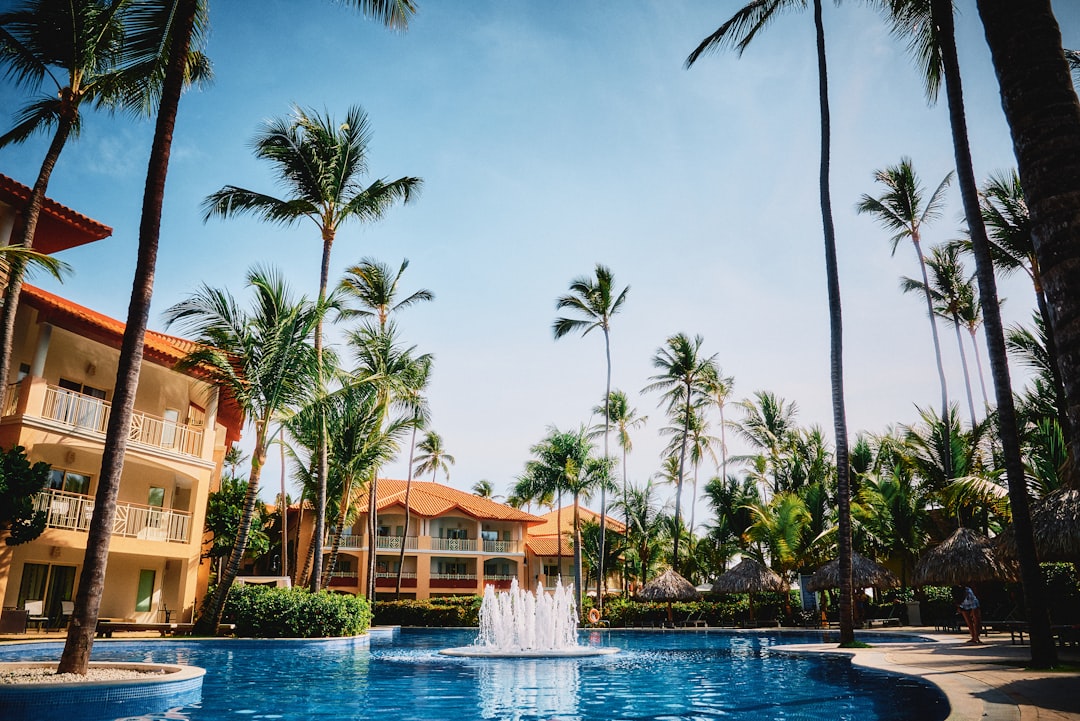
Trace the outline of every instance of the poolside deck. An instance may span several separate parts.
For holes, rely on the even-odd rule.
[[[865,649],[840,650],[833,644],[800,644],[782,648],[798,653],[824,653],[850,655],[856,665],[924,678],[938,685],[946,694],[953,709],[947,721],[1080,721],[1080,647],[1059,648],[1060,660],[1074,671],[1036,671],[1023,668],[1030,657],[1030,647],[1011,643],[1008,634],[992,634],[980,645],[965,645],[963,635],[938,633],[929,627],[892,628],[862,631],[859,636],[873,645],[873,633],[911,633],[935,639],[936,643],[887,644]],[[0,636],[0,643],[64,640],[63,630]],[[113,639],[139,639],[151,642],[171,642],[154,631],[118,631],[114,633]],[[653,629],[658,633],[694,633],[705,629]]]

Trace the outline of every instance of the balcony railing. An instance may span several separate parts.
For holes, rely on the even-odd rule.
[[[190,537],[191,514],[178,511],[134,504],[118,504],[113,526],[113,534],[118,536],[168,542],[187,543]],[[88,531],[94,510],[94,497],[55,490],[49,490],[35,496],[34,509],[46,513],[46,527],[67,530]]]
[[[361,549],[366,547],[366,540],[364,535],[350,535],[341,535],[339,540],[338,547],[344,549]],[[332,534],[328,534],[324,541],[324,549],[327,550],[333,545],[333,538]]]
[[[431,549],[439,551],[470,551],[474,552],[478,550],[478,541],[474,539],[440,538],[431,538]]]
[[[47,386],[42,412],[42,417],[101,436],[105,435],[112,404],[101,399],[53,386]],[[203,443],[203,431],[201,427],[190,426],[141,412],[134,412],[132,418],[128,441],[148,447],[170,451],[187,456],[200,457]]]
[[[3,400],[2,411],[0,411],[4,417],[14,415],[17,410],[21,385],[21,381],[9,384],[5,388]]]
[[[402,546],[402,540],[401,536],[376,536],[376,548],[383,550],[400,550]],[[413,550],[417,549],[417,537],[413,536],[408,536],[404,538],[406,550]]]
[[[516,553],[520,552],[520,541],[501,541],[483,540],[483,551],[486,553]]]

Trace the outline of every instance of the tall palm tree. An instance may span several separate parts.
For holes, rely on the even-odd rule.
[[[432,473],[432,483],[436,482],[438,472],[442,471],[448,484],[450,477],[450,466],[455,464],[456,460],[454,456],[446,452],[441,435],[434,431],[429,430],[417,445],[417,449],[422,453],[415,458],[415,474]]]
[[[812,0],[818,75],[820,126],[819,194],[822,220],[830,327],[830,375],[834,422],[838,486],[840,597],[840,645],[854,644],[854,628],[852,615],[850,497],[847,426],[843,384],[842,341],[842,310],[830,187],[831,124],[828,94],[828,78],[822,0]],[[762,29],[784,11],[805,9],[809,0],[750,0],[688,56],[686,63],[688,68],[704,53],[732,46],[741,55]]]
[[[142,206],[137,259],[128,314],[118,362],[118,370],[95,502],[95,513],[87,536],[87,549],[72,618],[58,668],[59,673],[86,674],[97,623],[120,478],[143,354],[143,346],[152,296],[166,176],[181,92],[188,74],[190,49],[198,46],[205,23],[205,7],[197,0],[174,0],[162,4],[160,14],[148,13],[145,21],[149,27],[168,29],[164,70]],[[416,12],[411,0],[356,0],[360,10],[391,28],[404,28],[411,13]]]
[[[786,458],[791,439],[797,428],[795,420],[798,413],[798,405],[793,401],[788,401],[769,391],[756,391],[752,398],[744,399],[736,404],[744,414],[742,421],[733,422],[732,426],[738,436],[761,454],[765,462],[765,468],[771,477],[771,484],[766,477],[761,479],[767,483],[762,489],[774,495],[790,488]]]
[[[875,180],[886,188],[880,198],[864,194],[855,209],[862,214],[871,214],[880,224],[893,233],[890,239],[893,256],[901,240],[910,240],[917,256],[933,342],[941,393],[941,416],[947,414],[949,401],[945,374],[925,259],[921,246],[923,226],[939,217],[945,200],[945,194],[954,174],[949,172],[927,198],[915,172],[910,158],[902,157],[899,164],[875,172]]]
[[[967,358],[960,332],[963,321],[960,315],[966,301],[969,306],[973,295],[972,279],[967,276],[956,244],[946,244],[933,247],[929,258],[925,258],[925,264],[929,269],[930,284],[925,286],[922,281],[902,276],[900,286],[903,293],[913,292],[932,298],[934,314],[952,324],[956,335],[965,385],[971,424],[977,423]]]
[[[158,25],[164,2],[138,3],[131,0],[26,0],[20,7],[0,14],[0,63],[18,86],[37,90],[46,85],[49,90],[33,98],[17,115],[15,127],[0,136],[0,148],[25,141],[40,132],[53,131],[52,138],[19,223],[12,244],[28,249],[33,245],[40,211],[54,167],[69,138],[80,136],[83,104],[112,112],[119,110],[137,115],[149,115],[161,88],[160,77],[166,58],[165,26]],[[16,258],[4,292],[3,312],[0,316],[0,379],[8,378],[15,315],[21,290],[24,261]],[[195,82],[209,75],[209,64],[200,52],[189,55],[188,78]]]
[[[660,556],[660,542],[664,518],[661,506],[656,497],[656,489],[650,479],[642,488],[632,487],[615,505],[620,508],[627,519],[627,541],[631,557],[629,565],[637,561],[636,576],[638,582],[642,584],[648,581],[650,574]]]
[[[688,455],[693,474],[690,504],[691,508],[688,529],[692,535],[695,527],[697,493],[700,465],[707,457],[712,458],[714,465],[717,461],[713,448],[720,440],[709,434],[709,424],[704,412],[706,407],[710,403],[710,399],[700,396],[689,410],[681,406],[671,412],[672,425],[661,428],[659,432],[672,438],[662,452],[669,457],[675,456],[683,441],[684,427],[687,433]],[[686,412],[690,412],[689,422],[684,424],[682,416]]]
[[[992,408],[987,393],[981,355],[977,340],[979,331],[983,324],[982,317],[981,304],[976,280],[973,275],[967,280],[962,288],[962,297],[958,309],[959,317],[968,333],[977,370],[984,407],[988,414]]]
[[[1020,269],[1030,278],[1034,288],[1038,308],[1046,331],[1046,349],[1051,358],[1052,384],[1058,397],[1059,422],[1067,439],[1071,435],[1068,418],[1065,411],[1064,390],[1058,370],[1057,347],[1042,277],[1032,235],[1032,222],[1019,176],[1015,170],[1007,174],[992,174],[982,187],[980,197],[981,212],[994,265],[1003,276]]]
[[[292,117],[267,120],[253,142],[255,156],[270,163],[289,193],[285,199],[232,185],[225,186],[203,200],[204,220],[217,216],[226,218],[241,214],[252,214],[268,222],[290,226],[304,219],[312,222],[319,230],[322,247],[318,299],[321,304],[327,293],[331,251],[338,229],[348,221],[372,222],[378,220],[397,202],[409,202],[423,183],[419,178],[405,176],[389,182],[379,179],[365,186],[361,180],[368,174],[368,146],[372,135],[367,114],[358,106],[351,106],[340,124],[327,115],[294,106]],[[312,590],[319,589],[322,536],[325,526],[327,450],[325,440],[317,448],[319,496],[316,506],[315,572],[312,576]],[[318,358],[322,358],[323,338],[321,323],[316,332],[315,345]]]
[[[491,483],[491,482],[485,479],[481,479],[474,484],[471,489],[473,493],[480,497],[490,499],[494,497],[494,488]]]
[[[667,406],[670,413],[682,409],[679,415],[683,422],[681,437],[674,520],[673,567],[678,571],[679,545],[681,530],[681,501],[693,406],[704,393],[705,383],[710,376],[709,365],[715,365],[715,355],[704,359],[701,354],[702,338],[699,334],[691,340],[687,335],[680,333],[668,338],[664,347],[658,349],[652,361],[653,367],[661,372],[649,378],[652,382],[644,388],[643,392],[658,390],[663,392],[662,400]]]
[[[593,414],[603,414],[606,420],[602,432],[606,435],[610,426],[614,426],[617,442],[622,451],[622,494],[625,499],[628,489],[628,472],[627,457],[632,448],[632,442],[630,431],[641,427],[648,421],[646,416],[638,416],[636,409],[631,408],[626,394],[620,390],[612,390],[608,395],[605,404],[593,408]],[[624,593],[626,589],[626,574],[624,569]],[[624,523],[628,525],[629,519],[624,517]]]
[[[910,34],[920,64],[925,68],[929,98],[936,97],[937,79],[944,77],[960,191],[974,255],[995,396],[1002,457],[1008,486],[1025,602],[1032,627],[1032,664],[1042,668],[1056,661],[1043,579],[1035,551],[1025,476],[991,251],[982,218],[967,129],[951,0],[902,0],[891,0],[896,32]],[[1055,177],[1052,170],[1037,167],[1051,157],[1060,163],[1073,162],[1080,145],[1080,105],[1069,77],[1058,30],[1048,0],[1025,3],[1021,14],[995,0],[979,0],[979,8],[1002,90],[1003,104],[1013,134],[1022,182],[1043,173],[1042,178]],[[1061,203],[1080,194],[1080,182],[1075,167],[1045,184],[1024,182],[1036,238],[1051,239],[1037,250],[1050,306],[1062,309],[1062,318],[1080,312],[1076,297],[1079,289],[1068,280],[1078,252],[1072,240],[1080,222],[1072,211],[1052,221]],[[1080,333],[1076,333],[1069,351],[1074,357],[1061,359],[1062,380],[1067,402],[1080,412],[1080,372],[1068,379],[1064,370],[1080,367]],[[1022,125],[1036,126],[1046,117],[1053,117],[1044,137],[1061,141],[1072,132],[1071,142],[1020,141]],[[1035,108],[1016,101],[1034,86],[1039,94],[1036,105],[1055,93],[1064,105]],[[1055,187],[1055,180],[1063,182],[1065,193],[1048,203],[1043,191]],[[1021,81],[1011,86],[1007,79],[1019,66]],[[1053,317],[1051,325],[1057,330],[1065,326]],[[1066,229],[1068,240],[1054,234]],[[1076,427],[1072,413],[1068,414],[1070,427]]]
[[[594,329],[601,329],[604,336],[606,363],[606,375],[604,421],[604,459],[609,457],[610,410],[607,406],[611,395],[611,369],[610,330],[611,318],[620,310],[629,290],[629,285],[616,292],[614,276],[609,268],[598,263],[595,269],[595,278],[583,276],[571,281],[568,294],[557,299],[556,308],[561,311],[566,310],[579,317],[558,317],[553,324],[553,333],[556,340],[572,332],[580,332],[584,336]],[[606,556],[604,548],[606,535],[606,490],[603,484],[600,489],[600,536],[599,560],[602,565]],[[598,568],[597,593],[598,608],[603,612],[603,591],[604,567]]]
[[[387,265],[370,258],[364,258],[357,264],[346,269],[344,277],[339,285],[339,289],[345,303],[351,300],[356,300],[360,307],[356,308],[347,307],[342,313],[342,317],[376,318],[380,328],[385,326],[390,315],[421,302],[433,301],[435,296],[430,290],[421,289],[400,300],[398,286],[404,272],[409,264],[408,258],[404,260],[396,273]]]
[[[315,328],[323,309],[304,299],[294,300],[286,283],[277,272],[257,268],[249,272],[246,280],[254,295],[251,311],[244,311],[230,292],[204,286],[187,298],[165,311],[168,324],[178,324],[201,344],[180,363],[181,368],[200,367],[221,391],[231,396],[255,426],[254,446],[243,517],[232,552],[211,598],[195,625],[201,635],[214,635],[231,583],[239,571],[268,449],[269,435],[274,417],[284,410],[309,400],[316,384],[316,365],[312,341]]]
[[[405,516],[400,543],[398,567],[395,589],[395,599],[399,601],[404,562],[406,543],[411,522],[411,496],[414,458],[417,444],[416,436],[418,431],[426,428],[430,420],[430,408],[425,394],[430,382],[432,361],[430,357],[419,361],[410,368],[409,372],[413,377],[409,378],[405,384],[405,396],[402,401],[413,409],[413,413],[407,470],[406,491],[404,501]]]
[[[724,376],[719,367],[715,365],[714,370],[710,370],[704,382],[705,393],[718,411],[720,420],[720,437],[719,444],[721,456],[721,477],[726,479],[727,475],[728,450],[726,440],[726,433],[727,421],[725,417],[725,409],[734,390],[734,376]]]

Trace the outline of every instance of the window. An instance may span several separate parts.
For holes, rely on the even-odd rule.
[[[164,448],[173,448],[175,444],[177,433],[177,427],[181,412],[177,409],[166,408],[163,414],[163,419],[160,445]]]
[[[481,536],[482,540],[487,541],[499,541],[499,536],[498,531],[493,531],[485,530],[481,532]]]
[[[438,565],[439,571],[440,574],[449,575],[463,575],[467,574],[466,564],[462,562],[448,562],[440,561]]]
[[[385,526],[379,525],[377,535],[381,537],[386,537],[390,536],[390,526]]]
[[[50,489],[57,490],[86,495],[84,494],[88,494],[90,485],[90,476],[61,469],[53,468],[51,472],[50,481]]]
[[[353,573],[353,564],[351,559],[347,559],[339,557],[337,561],[337,568],[339,572],[346,573]]]
[[[30,365],[25,363],[20,363],[18,370],[17,381],[21,381],[30,374]]]
[[[549,565],[545,564],[543,567],[543,571],[544,575],[553,578],[559,576],[559,570],[558,565]]]
[[[66,398],[62,398],[58,402],[60,406],[58,419],[77,426],[104,432],[106,423],[106,408],[103,402],[106,397],[106,391],[60,377],[58,384],[61,389],[70,392]]]
[[[148,505],[157,508],[161,508],[164,506],[165,494],[165,489],[160,487],[150,487],[148,497]]]
[[[140,570],[135,610],[139,612],[151,611],[156,572],[153,570]]]
[[[468,538],[466,529],[452,529],[448,528],[444,530],[444,538],[449,539],[459,539],[463,540]]]

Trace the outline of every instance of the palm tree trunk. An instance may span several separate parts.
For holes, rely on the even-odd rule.
[[[557,569],[557,578],[561,577],[562,565],[561,565],[563,557],[562,550],[562,529],[561,525],[562,507],[562,496],[561,491],[557,493]]]
[[[323,570],[322,587],[328,586],[331,575],[336,568],[337,559],[339,554],[341,538],[348,511],[349,500],[351,495],[351,476],[347,475],[344,482],[344,487],[339,507],[339,512],[334,526],[330,554]]]
[[[314,553],[314,564],[311,579],[311,591],[316,592],[321,589],[322,549],[326,515],[328,462],[328,453],[324,412],[320,408],[316,415],[317,436],[316,447],[317,465],[316,470],[317,490],[315,527],[316,531],[316,547]],[[325,300],[328,283],[330,255],[335,231],[328,227],[323,229],[323,243],[318,300],[320,310]],[[323,371],[323,323],[321,315],[315,327],[314,344],[317,361],[318,387],[321,391],[324,382]]]
[[[313,527],[310,541],[308,545],[305,557],[303,569],[297,578],[297,586],[306,587],[308,584],[312,570],[315,546],[315,532]]]
[[[367,592],[369,603],[374,609],[376,589],[377,554],[376,550],[377,534],[377,479],[378,469],[374,469],[369,482],[368,535]]]
[[[927,307],[928,317],[931,327],[936,364],[939,377],[941,396],[941,418],[947,418],[949,409],[947,386],[938,332],[924,256],[921,251],[920,235],[917,229],[912,232],[912,241],[918,258],[922,280],[922,285]],[[953,464],[950,449],[947,445],[944,449],[943,463],[944,462],[946,478],[951,478],[953,474]]]
[[[281,521],[282,525],[281,546],[281,555],[282,563],[281,576],[289,577],[288,528],[287,516],[288,512],[288,498],[286,490],[286,466],[284,436],[284,428],[279,425],[279,444],[281,469],[280,473],[281,491]]]
[[[399,553],[399,566],[397,572],[395,594],[395,600],[400,600],[406,541],[409,529],[411,517],[411,509],[410,502],[414,455],[416,440],[417,426],[413,425],[407,474],[406,491],[404,502],[405,518]]]
[[[53,170],[70,134],[73,122],[72,112],[61,112],[56,131],[44,159],[22,215],[18,237],[8,244],[28,248],[32,247],[41,208]],[[4,293],[3,310],[0,316],[0,382],[6,384],[10,369],[15,319],[25,265],[23,261],[15,261],[11,264]]]
[[[973,326],[968,329],[973,349],[973,354],[975,358],[982,397],[984,402],[984,408],[988,416],[991,408],[988,398],[984,377],[984,373],[978,346],[976,329]]]
[[[128,314],[121,347],[111,415],[108,426],[97,493],[75,605],[57,672],[86,675],[97,623],[104,583],[117,497],[140,371],[157,255],[162,207],[172,139],[184,76],[185,64],[197,7],[197,0],[179,0],[177,8],[177,20],[162,90],[144,193],[137,262]]]
[[[685,463],[691,408],[691,385],[687,381],[685,390],[686,402],[684,424],[680,454],[679,471],[676,487],[676,501],[674,523],[673,562],[673,570],[679,573],[679,545],[681,533],[681,501]]]
[[[603,613],[603,602],[605,579],[606,515],[606,493],[607,477],[602,480],[600,492],[600,533],[599,554],[597,574],[597,607],[601,614]],[[610,406],[611,380],[611,361],[609,332],[606,326],[604,331],[607,368],[605,394],[605,422],[604,445],[604,458],[606,464],[609,454]]]
[[[575,492],[573,497],[574,501],[573,521],[574,535],[574,562],[575,590],[576,602],[579,616],[582,612],[584,587],[582,581],[582,555],[580,529],[579,502],[579,494]]]
[[[1031,524],[1028,496],[1009,372],[992,259],[981,215],[968,140],[960,74],[955,45],[951,0],[932,0],[931,6],[935,22],[940,30],[940,39],[959,183],[975,257],[986,337],[997,404],[998,421],[1025,602],[1031,633],[1032,665],[1043,669],[1056,663],[1056,651],[1052,637],[1042,575],[1036,556]],[[1076,111],[1077,126],[1080,130],[1080,108],[1070,87],[1071,102]],[[1021,15],[1031,14],[1030,3],[1025,3]],[[1074,209],[1072,214],[1080,230],[1080,214]],[[1000,60],[995,54],[994,61],[1001,79]],[[1059,34],[1057,52],[1064,66]],[[989,4],[979,0],[980,12]],[[1014,61],[1027,56],[1013,56]],[[1080,132],[1076,148],[1080,149]]]
[[[829,175],[831,134],[824,30],[823,26],[821,0],[814,0],[814,16],[816,35],[821,126],[821,147],[819,189],[825,249],[830,323],[830,368],[837,468],[838,550],[840,585],[839,619],[841,646],[854,643],[853,607],[851,559],[852,545],[851,535],[849,462],[843,378],[842,316],[835,234],[832,215]]]
[[[961,321],[957,313],[952,313],[952,319],[961,359],[964,380],[969,408],[971,427],[974,428],[976,424],[976,416],[970,379],[968,364],[960,330]]]
[[[1059,368],[1059,361],[1056,340],[1046,296],[1043,287],[1037,259],[1032,259],[1032,278],[1036,294],[1038,309],[1043,320],[1045,335],[1045,347],[1050,364],[1050,368],[1057,404],[1057,416],[1066,444],[1070,443],[1072,434],[1069,418],[1066,410],[1065,393]]]

